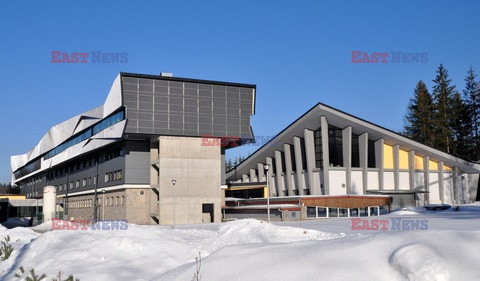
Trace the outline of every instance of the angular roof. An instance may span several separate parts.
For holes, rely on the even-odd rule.
[[[292,143],[293,136],[303,137],[303,129],[316,130],[320,127],[321,116],[325,116],[327,120],[328,124],[341,128],[352,127],[352,133],[359,135],[364,133],[368,133],[368,138],[372,140],[384,139],[385,144],[392,145],[398,144],[402,150],[414,150],[416,155],[423,156],[429,156],[432,161],[443,161],[445,165],[453,167],[455,166],[467,173],[480,173],[480,165],[469,162],[428,146],[412,140],[398,133],[329,106],[322,103],[318,103],[284,129],[268,142],[253,153],[233,169],[227,173],[227,179],[235,175],[249,174],[249,168],[256,169],[256,163],[264,163],[266,157],[273,157],[275,150],[283,150],[283,143]]]

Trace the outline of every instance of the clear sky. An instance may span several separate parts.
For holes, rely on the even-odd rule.
[[[0,5],[0,121],[1,126],[0,149],[0,182],[10,182],[10,155],[27,153],[51,127],[67,119],[102,104],[115,77],[120,71],[153,74],[172,72],[174,76],[257,84],[256,114],[252,119],[252,127],[256,136],[274,136],[316,103],[321,102],[396,131],[401,130],[406,109],[416,83],[422,78],[431,89],[436,67],[442,62],[459,90],[463,89],[466,72],[470,65],[480,74],[480,3],[476,1],[277,1],[3,1]],[[128,53],[127,63],[51,63],[51,51]],[[352,63],[352,51],[390,53],[389,63]],[[422,63],[391,63],[392,50],[407,53],[427,53],[427,61]],[[246,155],[258,147],[251,147],[228,150],[227,157]]]

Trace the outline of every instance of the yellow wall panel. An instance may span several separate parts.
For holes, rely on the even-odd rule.
[[[408,152],[400,149],[399,152],[399,169],[409,169],[409,156]]]
[[[445,165],[443,167],[444,170],[451,170],[453,169],[449,166]]]
[[[423,157],[416,155],[414,157],[414,169],[419,170],[424,170],[424,161]]]
[[[438,163],[431,160],[429,160],[429,170],[438,170]]]
[[[386,144],[384,144],[384,169],[392,169],[394,168],[393,161],[393,147]]]

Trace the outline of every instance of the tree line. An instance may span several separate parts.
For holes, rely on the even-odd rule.
[[[235,157],[232,161],[232,159],[228,159],[225,163],[225,170],[228,171],[232,169],[238,165],[240,163],[246,159],[246,157],[241,156],[237,156],[239,157]]]
[[[19,194],[19,188],[15,186],[13,186],[9,183],[0,183],[0,194]]]
[[[447,70],[442,64],[436,69],[436,74],[431,91],[429,91],[425,83],[421,80],[415,85],[413,96],[410,100],[405,118],[405,123],[402,134],[411,139],[445,152],[469,161],[478,161],[480,158],[480,85],[474,70],[471,66],[464,79],[465,84],[461,94],[452,83]]]

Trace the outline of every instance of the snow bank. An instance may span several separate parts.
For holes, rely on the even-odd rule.
[[[59,230],[46,232],[30,243],[18,258],[16,263],[17,267],[23,265],[27,270],[33,266],[37,272],[45,273],[50,277],[60,270],[66,274],[73,274],[82,280],[158,280],[154,277],[187,263],[194,261],[199,254],[206,256],[212,252],[229,245],[259,243],[282,243],[302,241],[331,239],[341,237],[341,235],[327,233],[315,230],[310,230],[279,226],[274,225],[255,220],[239,220],[223,224],[217,224],[214,230],[191,228],[174,229],[155,226],[147,226],[129,225],[128,230]],[[33,229],[42,230],[51,227],[51,222],[47,222]],[[0,265],[1,269],[9,279],[13,275]]]
[[[178,226],[174,230],[169,226],[148,226],[128,225],[128,230],[65,230],[49,231],[51,222],[34,228],[0,229],[0,239],[7,234],[11,236],[15,250],[9,260],[0,263],[0,280],[16,280],[13,276],[21,265],[27,270],[33,267],[37,273],[46,273],[50,281],[60,269],[66,275],[73,274],[82,280],[192,280],[196,265],[195,258],[201,253],[201,280],[412,280],[480,280],[478,265],[480,253],[477,249],[480,242],[480,206],[473,205],[461,206],[460,211],[428,212],[417,212],[411,209],[402,219],[428,219],[428,230],[366,231],[352,230],[350,218],[335,218],[324,220],[312,220],[300,222],[282,222],[271,224],[252,219],[240,220],[222,224],[213,224]],[[398,211],[378,218],[389,219],[402,216]],[[43,234],[32,231],[47,231]]]
[[[480,280],[480,273],[477,265],[480,255],[476,246],[480,240],[480,232],[473,233],[467,232],[444,233],[443,231],[409,232],[382,232],[376,235],[348,236],[342,239],[322,241],[311,241],[283,244],[246,244],[224,247],[202,259],[200,272],[203,280],[357,280],[449,280],[454,277],[461,277],[465,280]],[[196,264],[192,262],[158,276],[151,280],[191,280],[194,273]],[[445,247],[446,242],[449,246]]]

